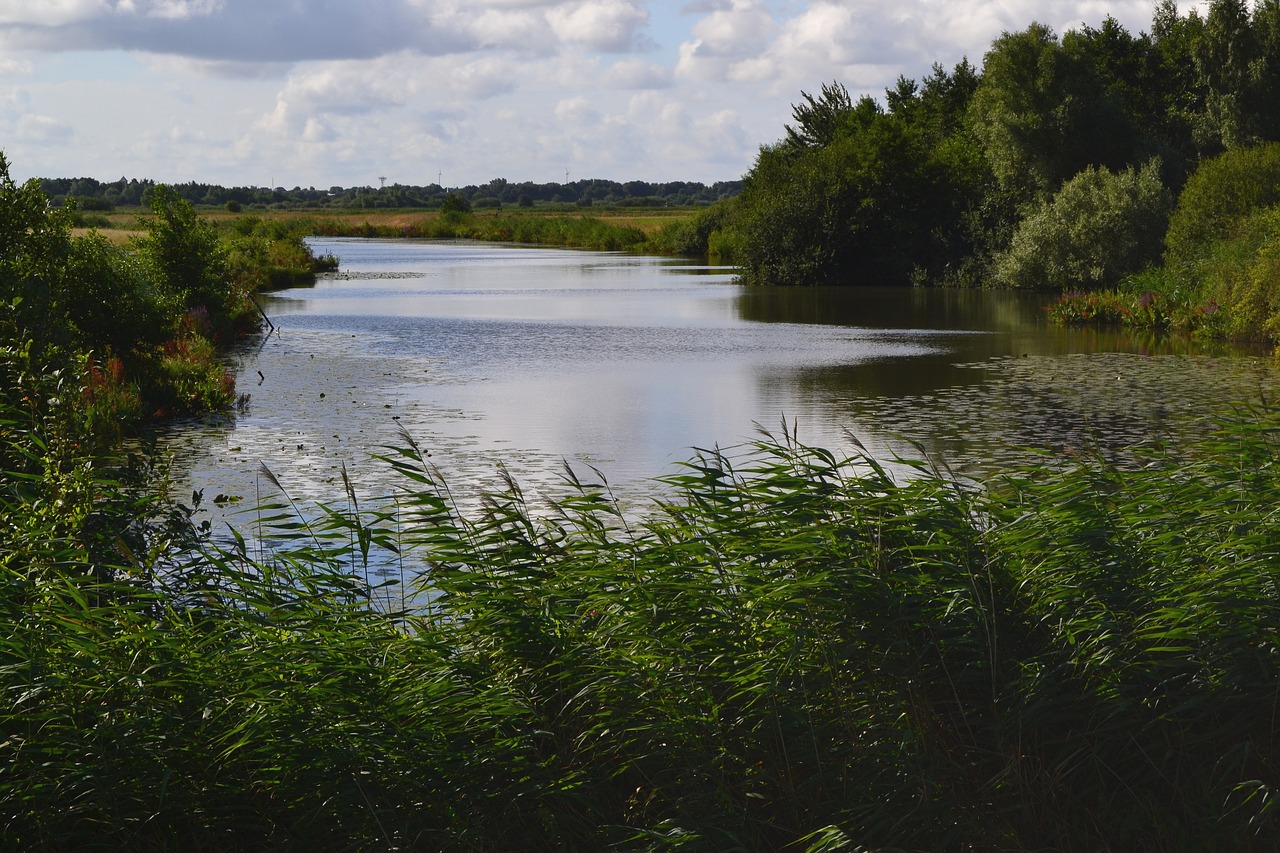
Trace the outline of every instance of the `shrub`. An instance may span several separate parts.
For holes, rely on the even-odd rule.
[[[1050,201],[1035,208],[1016,228],[1009,249],[997,258],[995,277],[1000,284],[1014,288],[1093,289],[1118,282],[1123,277],[1137,272],[1158,259],[1170,202],[1169,193],[1160,181],[1158,163],[1152,160],[1136,172],[1130,168],[1116,174],[1104,168],[1089,167],[1068,181]]]
[[[1217,157],[1203,162],[1189,178],[1179,197],[1165,237],[1166,263],[1179,267],[1192,266],[1213,240],[1227,236],[1236,222],[1258,208],[1280,204],[1280,142],[1264,146],[1232,149]]]
[[[440,209],[443,214],[448,214],[452,213],[461,214],[469,213],[471,210],[471,204],[466,198],[459,194],[455,193],[450,193],[443,201]]]
[[[1231,235],[1207,245],[1196,262],[1196,276],[1205,299],[1221,305],[1225,313],[1223,333],[1230,338],[1280,341],[1280,205],[1258,210],[1236,222]]]
[[[139,255],[148,266],[160,286],[173,295],[188,309],[203,305],[220,318],[224,315],[243,310],[243,306],[228,304],[226,282],[227,278],[225,250],[212,226],[198,218],[193,208],[170,187],[159,184],[149,193],[149,201],[152,217],[139,221],[148,234],[137,242]]]

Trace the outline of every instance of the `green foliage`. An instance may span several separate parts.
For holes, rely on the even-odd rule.
[[[786,283],[889,281],[988,283],[992,276],[1024,286],[1049,280],[1061,287],[1098,287],[1135,271],[1150,259],[1150,230],[1161,217],[1140,212],[1128,201],[1128,221],[1105,226],[1103,210],[1094,206],[1074,236],[1071,223],[1050,223],[1046,210],[1055,194],[1082,172],[1096,180],[1100,169],[1119,174],[1159,158],[1165,182],[1176,192],[1202,156],[1280,138],[1280,6],[1268,1],[1248,9],[1242,0],[1212,0],[1204,18],[1194,10],[1183,16],[1171,0],[1156,7],[1150,34],[1131,35],[1113,17],[1059,37],[1040,22],[994,40],[980,73],[964,62],[948,75],[938,66],[920,83],[903,77],[885,93],[885,109],[867,96],[855,101],[839,82],[825,83],[817,96],[802,92],[783,142],[763,148],[723,229],[706,237],[731,250],[749,282]],[[1170,246],[1187,242],[1187,258],[1216,234],[1216,212],[1200,216],[1196,193],[1234,197],[1231,181],[1218,187],[1205,181],[1188,196],[1189,213],[1170,231]],[[1240,174],[1255,195],[1279,184],[1265,167],[1242,166]],[[1123,237],[1122,246],[1084,246],[1088,229]],[[883,150],[889,145],[901,146],[902,158]],[[1043,259],[1034,240],[1045,239]]]
[[[305,220],[307,233],[329,237],[438,238],[451,239],[456,238],[571,247],[598,250],[634,250],[644,247],[647,238],[644,232],[634,227],[617,225],[591,216],[549,216],[509,214],[480,217],[455,212],[435,218],[424,218],[413,224],[402,226],[380,226],[367,222],[356,225],[346,222],[324,218]]]
[[[1228,423],[1209,440],[1126,471],[1088,459],[1009,472],[976,491],[919,468],[902,483],[869,459],[843,459],[784,435],[730,452],[702,452],[666,482],[666,496],[643,522],[624,515],[603,484],[573,476],[547,515],[534,516],[515,482],[461,508],[421,450],[411,443],[387,451],[405,486],[393,505],[349,506],[296,515],[287,499],[259,507],[255,540],[193,550],[176,514],[130,503],[129,492],[88,471],[82,482],[114,511],[92,524],[31,511],[37,491],[0,490],[4,533],[33,548],[19,562],[0,550],[0,607],[12,616],[0,643],[0,684],[13,701],[0,708],[0,839],[22,849],[265,847],[485,849],[829,849],[851,838],[869,849],[1271,849],[1278,822],[1268,781],[1277,746],[1269,708],[1280,680],[1280,606],[1276,590],[1279,412],[1261,411]],[[359,580],[373,569],[417,565],[429,595]],[[129,536],[127,549],[87,549],[81,530]]]
[[[471,212],[471,203],[464,197],[456,193],[450,193],[443,201],[440,209],[443,214],[462,214]]]
[[[785,125],[786,143],[794,147],[824,146],[832,143],[845,132],[847,123],[852,119],[855,108],[847,90],[842,84],[834,81],[829,84],[823,83],[819,97],[801,91],[802,102],[793,106],[793,116],[797,126]]]
[[[962,140],[935,141],[926,130],[896,116],[877,113],[866,117],[855,130],[828,145],[797,150],[785,144],[762,149],[740,195],[733,203],[734,258],[748,282],[772,284],[893,283],[940,274],[950,264],[969,252],[957,225],[971,204],[971,189],[980,178],[982,167]]]
[[[243,315],[248,310],[243,301],[228,293],[225,250],[212,226],[198,218],[192,206],[180,198],[172,188],[159,184],[149,194],[150,217],[140,218],[140,224],[148,233],[137,241],[137,253],[164,292],[176,298],[185,310],[204,306],[218,322]]]
[[[706,258],[714,254],[720,262],[733,263],[734,257],[722,251],[712,252],[716,240],[715,235],[730,225],[734,209],[729,202],[719,202],[701,210],[691,217],[679,219],[664,226],[649,240],[647,246],[650,250],[678,256]]]
[[[996,280],[1002,285],[1015,288],[1092,289],[1117,283],[1121,278],[1137,272],[1159,259],[1171,198],[1160,180],[1159,164],[1153,160],[1139,170],[1127,169],[1117,174],[1103,168],[1088,168],[1065,183],[1052,199],[1034,208],[1019,224],[1008,250],[996,260]]]
[[[1021,33],[1006,33],[996,40],[985,58],[982,77],[970,105],[972,127],[1001,186],[1032,202],[1056,191],[1062,183],[1089,165],[1105,165],[1118,168],[1131,162],[1136,141],[1130,119],[1101,84],[1082,50],[1073,53],[1062,46],[1051,29],[1037,22]]]
[[[1228,236],[1239,220],[1257,209],[1280,203],[1280,142],[1264,146],[1234,149],[1202,163],[1188,180],[1180,195],[1170,221],[1165,241],[1167,262],[1176,267],[1192,266],[1214,240]]]
[[[9,177],[7,161],[0,154],[0,347],[23,354],[32,371],[58,375],[65,390],[56,395],[60,406],[70,400],[74,416],[59,416],[65,430],[76,424],[77,441],[89,445],[116,438],[145,415],[223,409],[234,399],[233,381],[216,357],[215,342],[228,342],[236,333],[257,325],[259,315],[251,295],[263,285],[307,277],[336,264],[336,259],[315,259],[292,226],[254,221],[228,228],[234,236],[225,241],[168,187],[148,187],[153,216],[142,221],[148,233],[131,248],[117,246],[95,233],[77,237],[71,234],[74,210],[50,206],[35,180],[19,186]]]
[[[42,345],[66,348],[69,344],[71,333],[64,322],[68,298],[65,264],[72,245],[69,221],[64,211],[50,209],[37,181],[29,181],[20,186],[10,177],[7,160],[0,154],[0,327],[5,334],[0,340],[16,341],[30,338]]]
[[[83,351],[104,349],[135,361],[138,353],[160,343],[174,332],[180,307],[175,300],[162,295],[137,258],[98,235],[89,235],[73,241],[67,258],[66,275],[72,284],[73,298],[68,300],[67,313],[78,334],[76,346]]]
[[[1203,301],[1222,307],[1222,336],[1237,339],[1280,340],[1280,205],[1258,209],[1236,222],[1229,235],[1207,246],[1195,263],[1195,277]]]

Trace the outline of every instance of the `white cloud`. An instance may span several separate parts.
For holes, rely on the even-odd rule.
[[[207,17],[222,9],[222,0],[152,0],[143,14],[148,17],[177,21],[195,17]],[[131,1],[126,7],[132,12],[136,7],[136,3]]]
[[[29,114],[22,116],[17,123],[15,138],[22,142],[44,144],[63,144],[70,140],[73,135],[73,130],[70,126],[55,118],[41,115]]]
[[[0,97],[0,127],[7,144],[50,145],[64,144],[72,139],[74,132],[70,125],[54,117],[37,113],[34,108],[32,95],[27,89],[13,88]]]
[[[751,55],[761,50],[780,28],[761,0],[734,0],[730,6],[716,10],[693,27],[698,43],[698,50],[705,55],[735,57]]]
[[[545,14],[526,10],[512,12],[488,9],[473,17],[461,17],[456,21],[459,28],[470,34],[476,44],[486,47],[517,50],[531,52],[547,52],[555,48],[556,36]]]
[[[607,52],[626,52],[639,46],[642,30],[648,19],[647,12],[627,0],[586,0],[579,3],[559,6],[548,11],[547,16],[556,34],[566,42],[582,44],[594,49]]]
[[[515,91],[517,72],[512,64],[495,57],[486,57],[454,68],[450,73],[451,88],[455,96],[460,95],[473,100],[482,100]]]
[[[673,83],[673,78],[670,70],[659,64],[633,57],[618,61],[608,68],[602,79],[603,85],[609,88],[622,89],[658,89],[670,87]]]
[[[10,58],[2,58],[0,61],[0,76],[27,76],[34,73],[34,65],[29,60],[21,60]]]
[[[77,22],[93,19],[112,13],[112,6],[104,0],[0,0],[0,25],[32,25],[46,27],[58,27]]]
[[[585,97],[578,96],[560,101],[555,108],[555,115],[560,121],[577,126],[594,125],[600,121],[600,114],[593,108]]]

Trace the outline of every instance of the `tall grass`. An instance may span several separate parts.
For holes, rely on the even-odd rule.
[[[1223,420],[1211,440],[1123,471],[1101,461],[1047,462],[968,487],[923,466],[901,482],[872,460],[804,446],[788,428],[734,451],[703,450],[670,477],[643,521],[619,508],[602,476],[566,473],[564,497],[535,506],[514,481],[478,500],[457,495],[408,437],[383,458],[403,476],[394,502],[368,502],[351,484],[345,505],[301,512],[286,499],[263,507],[251,531],[274,547],[241,538],[221,550],[147,525],[149,546],[92,554],[71,534],[48,572],[1,560],[0,839],[30,849],[280,848],[466,850],[551,849],[1005,849],[1273,850],[1280,671],[1280,479],[1275,465],[1280,411],[1264,409]],[[368,565],[404,565],[410,590],[379,589]],[[34,492],[5,486],[5,515],[25,512]]]

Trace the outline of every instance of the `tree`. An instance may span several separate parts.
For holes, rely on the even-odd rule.
[[[798,148],[829,145],[840,135],[848,119],[855,109],[847,89],[841,84],[834,81],[830,84],[823,84],[818,98],[801,91],[802,102],[792,106],[796,126],[785,125],[786,140],[789,145]]]
[[[1256,129],[1248,110],[1251,84],[1260,49],[1253,33],[1248,9],[1243,0],[1213,0],[1200,37],[1195,44],[1194,57],[1198,78],[1205,91],[1205,109],[1194,129],[1201,149],[1223,149],[1256,141]]]
[[[249,308],[229,292],[225,249],[220,245],[213,227],[197,217],[191,205],[179,197],[174,189],[166,185],[158,185],[151,189],[149,195],[150,217],[139,221],[148,234],[137,241],[140,258],[148,267],[159,287],[186,309],[204,307],[217,325]]]
[[[905,282],[914,278],[936,275],[969,249],[953,245],[961,216],[976,196],[975,164],[964,156],[964,146],[937,144],[925,133],[899,117],[878,112],[865,120],[844,125],[847,129],[829,144],[797,150],[786,141],[762,149],[730,219],[735,256],[747,281],[776,284],[860,284]]]
[[[1052,30],[1036,22],[1023,32],[1001,35],[986,55],[983,76],[971,100],[970,115],[973,129],[1001,186],[1026,201],[1044,200],[1066,180],[1088,165],[1124,166],[1135,154],[1133,126],[1121,108],[1107,98],[1087,62],[1063,49]]]
[[[72,246],[69,213],[66,209],[51,209],[38,180],[30,180],[20,185],[10,177],[8,159],[0,152],[0,338],[13,342],[30,339],[54,348],[65,347],[71,343],[72,331],[66,321],[69,296],[66,289],[66,262]]]
[[[441,212],[444,214],[453,214],[455,215],[469,213],[471,210],[471,203],[464,197],[457,193],[451,193],[446,196],[441,205]]]

